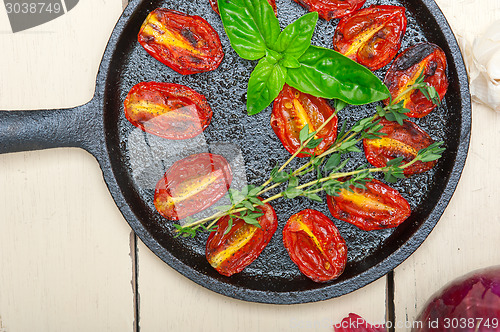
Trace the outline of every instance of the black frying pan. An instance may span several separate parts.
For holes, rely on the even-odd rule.
[[[207,151],[222,154],[229,160],[236,175],[234,184],[237,188],[246,182],[258,185],[263,181],[276,162],[283,162],[288,156],[269,126],[270,109],[248,118],[244,105],[247,79],[255,63],[241,59],[231,50],[220,21],[206,0],[182,1],[144,1],[134,0],[128,5],[111,35],[98,73],[95,95],[89,103],[70,109],[17,112],[0,112],[0,153],[60,147],[80,147],[93,154],[101,166],[106,183],[118,207],[134,231],[151,250],[172,267],[197,283],[221,294],[248,301],[284,304],[318,301],[346,294],[367,284],[386,274],[408,257],[424,240],[436,224],[452,196],[466,159],[471,125],[471,109],[466,72],[457,43],[443,15],[433,0],[401,0],[367,1],[366,6],[375,3],[401,5],[407,7],[408,25],[402,48],[427,40],[440,46],[447,55],[450,86],[442,106],[428,116],[415,121],[435,139],[444,139],[447,150],[432,171],[399,182],[395,186],[409,201],[413,212],[409,219],[396,229],[364,232],[347,223],[335,221],[349,248],[348,265],[339,279],[327,284],[317,284],[303,276],[289,258],[282,244],[281,230],[289,216],[305,208],[314,208],[330,216],[326,205],[301,199],[274,202],[280,225],[277,232],[260,257],[241,273],[228,278],[218,274],[205,260],[204,249],[207,234],[191,239],[175,238],[173,225],[157,213],[152,203],[154,184],[174,161],[192,153]],[[138,44],[136,38],[139,29],[147,14],[158,7],[170,8],[204,17],[219,31],[226,56],[218,70],[195,75],[181,76],[152,58]],[[173,142],[144,133],[128,123],[123,114],[123,101],[130,88],[140,81],[163,81],[183,84],[205,94],[214,112],[212,123],[203,134],[192,140]],[[290,0],[278,0],[278,14],[282,27],[305,13],[304,9]],[[312,44],[330,47],[336,21],[327,22],[320,19]],[[374,105],[343,110],[339,117],[351,124],[362,117],[373,114]],[[351,168],[365,162],[363,155],[357,155]],[[381,78],[387,67],[376,72]]]

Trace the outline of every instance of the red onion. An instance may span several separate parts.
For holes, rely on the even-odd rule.
[[[413,329],[414,332],[433,331],[459,331],[463,332],[472,331],[500,331],[500,265],[475,271],[453,281],[437,293],[430,299],[417,319],[418,327]]]

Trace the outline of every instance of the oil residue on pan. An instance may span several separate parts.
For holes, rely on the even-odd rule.
[[[383,261],[408,241],[430,214],[440,197],[454,163],[461,127],[460,103],[450,105],[460,92],[460,88],[451,86],[443,104],[428,116],[414,121],[435,140],[444,140],[448,151],[432,171],[403,180],[392,186],[408,200],[413,212],[411,217],[396,229],[365,232],[347,223],[335,219],[335,223],[348,245],[348,264],[344,273],[339,279],[327,285],[315,284],[302,275],[290,259],[282,243],[281,230],[290,216],[306,208],[316,209],[331,217],[326,204],[311,201],[301,197],[290,200],[280,199],[273,203],[279,222],[278,230],[259,258],[241,273],[230,278],[219,276],[204,259],[205,244],[208,234],[199,235],[195,238],[174,238],[173,222],[164,219],[156,212],[153,202],[155,184],[175,161],[193,153],[210,152],[223,155],[230,163],[234,174],[233,187],[240,188],[246,184],[258,185],[265,181],[276,163],[282,164],[290,156],[275,135],[269,123],[271,107],[254,116],[246,115],[246,91],[248,78],[256,63],[242,59],[233,51],[225,34],[219,17],[205,0],[155,2],[140,5],[126,27],[117,47],[121,50],[121,55],[112,59],[106,90],[111,102],[106,107],[114,111],[105,110],[107,122],[116,121],[117,135],[108,139],[108,150],[112,144],[117,144],[120,164],[112,167],[126,167],[129,189],[144,203],[137,205],[134,212],[148,233],[162,248],[151,249],[185,275],[209,288],[226,295],[252,301],[276,303],[292,303],[322,300],[351,291],[382,275],[394,267]],[[141,23],[147,14],[158,7],[171,8],[190,14],[202,16],[218,31],[226,57],[217,70],[194,75],[182,76],[149,56],[137,42],[136,37]],[[127,121],[123,114],[123,102],[129,90],[136,84],[143,81],[171,82],[185,85],[205,95],[213,111],[212,124],[200,135],[188,140],[172,141],[142,132]],[[369,1],[363,7],[375,4],[403,5],[407,8],[408,26],[400,49],[425,41],[436,43],[449,53],[448,42],[435,22],[431,24],[436,31],[425,28],[419,15],[419,5],[405,1]],[[282,28],[307,12],[291,0],[277,0],[278,16]],[[319,19],[311,44],[331,48],[334,30],[338,20],[326,21]],[[346,121],[348,126],[360,119],[373,114],[376,105],[350,106],[340,112],[339,122]],[[381,264],[386,271],[377,271],[371,278],[356,281],[350,286],[345,286],[350,280]],[[354,168],[366,162],[363,153],[351,155],[352,160],[349,167]],[[176,263],[162,257],[162,250],[174,256]],[[375,72],[379,77],[383,77],[389,65]],[[194,217],[211,214],[214,209],[209,209]],[[227,196],[215,205],[228,204]],[[304,160],[294,160],[292,167],[299,165]],[[344,288],[336,291],[333,287],[338,284]],[[453,66],[449,74],[457,75]]]

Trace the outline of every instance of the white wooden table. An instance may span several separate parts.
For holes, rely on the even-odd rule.
[[[0,155],[0,332],[63,331],[255,331],[332,331],[332,325],[350,312],[355,312],[372,322],[383,322],[386,316],[386,276],[349,295],[318,303],[284,306],[249,303],[224,297],[195,284],[166,265],[136,238],[116,207],[104,183],[100,169],[94,158],[83,150],[70,148]],[[448,208],[430,236],[414,254],[394,271],[394,302],[396,323],[412,322],[428,297],[448,281],[468,271],[500,263],[500,215],[497,210],[500,193],[500,114],[474,103],[472,137],[468,160],[456,192]],[[5,10],[0,5],[0,109],[64,108],[82,104],[91,99],[100,60],[108,38],[122,10],[122,0],[82,0],[71,12],[49,23],[20,33],[11,34]],[[496,0],[437,0],[454,30],[478,34],[491,22],[500,18],[500,2]]]

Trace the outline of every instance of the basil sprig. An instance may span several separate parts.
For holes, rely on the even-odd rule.
[[[332,50],[311,45],[311,40],[319,15],[314,11],[301,17],[281,31],[278,21],[268,0],[217,0],[223,25],[232,47],[240,57],[250,60],[260,60],[249,78],[247,93],[247,111],[249,115],[258,113],[267,107],[278,95],[285,83],[305,93],[329,99],[339,99],[349,104],[358,105],[370,103],[388,98],[390,94],[386,86],[367,68]]]

